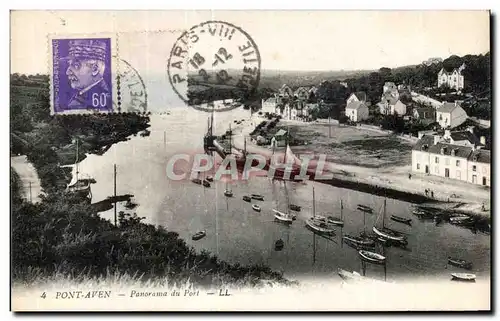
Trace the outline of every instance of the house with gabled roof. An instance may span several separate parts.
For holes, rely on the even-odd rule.
[[[459,68],[455,68],[449,72],[443,68],[439,71],[438,76],[438,87],[447,86],[456,90],[464,89],[465,81],[464,77],[461,72],[465,69],[465,64],[462,64]]]
[[[473,151],[469,157],[468,166],[468,182],[479,185],[487,186],[491,186],[490,176],[491,153],[489,150],[479,149]]]
[[[352,102],[361,102],[366,103],[367,99],[367,96],[365,92],[359,91],[361,92],[355,92],[350,95],[346,102],[347,104],[347,105]]]
[[[448,102],[444,102],[441,106],[436,109],[436,120],[442,128],[447,128],[452,129],[462,124],[466,121],[468,117],[465,111],[457,102],[453,103]]]
[[[378,103],[379,109],[381,114],[386,115],[393,115],[395,114],[399,116],[403,116],[406,115],[406,104],[403,103],[398,99],[389,95],[388,96],[384,96],[382,100]]]
[[[412,171],[419,173],[464,181],[475,184],[490,186],[490,151],[482,149],[481,145],[461,145],[453,143],[447,138],[451,136],[451,132],[442,136],[435,134],[424,134],[412,148]]]
[[[367,119],[369,116],[369,109],[364,102],[360,101],[350,101],[352,102],[348,103],[345,109],[345,114],[349,119],[350,121],[354,122],[358,122]]]

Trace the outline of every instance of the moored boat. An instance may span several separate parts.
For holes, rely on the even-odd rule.
[[[378,228],[374,226],[373,228],[372,228],[375,233],[376,234],[381,237],[392,241],[403,242],[407,239],[406,238],[405,236],[397,232],[387,228]]]
[[[251,194],[251,198],[257,200],[264,201],[264,196],[263,196],[259,194]]]
[[[452,265],[466,269],[471,269],[472,267],[472,262],[471,262],[461,259],[450,257],[448,257],[448,264]]]
[[[273,209],[275,219],[280,222],[283,223],[288,224],[292,224],[293,220],[291,216],[287,213],[284,213],[276,209]]]
[[[463,281],[474,282],[476,278],[476,275],[471,273],[451,273],[452,279],[453,280]]]
[[[391,215],[391,220],[399,222],[404,224],[411,225],[412,221],[412,219],[402,217],[395,215]]]
[[[259,205],[255,204],[253,204],[252,207],[255,211],[260,212],[261,211],[261,207]]]
[[[338,270],[338,274],[343,280],[347,281],[366,282],[370,283],[371,282],[377,283],[381,282],[382,283],[387,283],[384,281],[375,279],[364,276],[363,276],[359,273],[355,271],[351,272],[340,268]]]
[[[361,258],[366,261],[377,264],[384,264],[386,259],[385,256],[381,255],[381,254],[365,250],[361,250],[358,252]]]
[[[314,217],[307,220],[306,221],[306,225],[315,232],[322,234],[332,235],[336,234],[335,233],[334,229],[329,226],[328,225],[326,219],[319,219],[318,217],[314,218]]]
[[[327,218],[327,222],[331,224],[339,226],[343,226],[344,224],[344,223],[342,219],[331,216],[328,216]]]
[[[233,192],[230,190],[226,189],[224,192],[224,195],[227,197],[233,197]]]
[[[242,199],[247,202],[251,202],[251,197],[247,195],[244,195]]]
[[[211,176],[207,176],[206,179],[208,182],[213,182],[214,178]]]
[[[282,250],[284,246],[284,241],[280,239],[276,241],[275,244],[275,250],[278,251]]]
[[[202,185],[200,184],[202,184],[202,180],[198,178],[193,178],[191,181],[196,184]]]
[[[358,246],[367,247],[373,247],[376,245],[375,244],[374,240],[368,237],[364,236],[358,236],[347,235],[343,236],[343,238],[344,240],[349,242]]]
[[[372,213],[373,211],[374,210],[370,207],[362,204],[358,204],[357,207],[357,209],[368,213]]]
[[[196,233],[192,236],[192,240],[199,240],[206,236],[206,231],[204,230],[202,231],[200,231]]]
[[[206,181],[208,180],[203,180],[202,183],[204,187],[210,187],[211,186],[210,182]]]
[[[290,204],[290,209],[294,211],[301,211],[301,206],[296,205],[294,204]]]
[[[377,235],[385,239],[387,239],[393,241],[402,242],[402,243],[406,242],[406,237],[402,234],[400,233],[385,227],[386,204],[386,199],[384,199],[383,212],[378,215],[377,222],[381,217],[382,219],[382,226],[380,227],[375,226],[376,224],[372,227],[373,232]]]

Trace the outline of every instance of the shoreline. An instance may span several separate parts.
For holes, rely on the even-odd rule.
[[[461,213],[471,215],[479,219],[484,220],[491,221],[491,211],[481,211],[481,204],[475,203],[467,199],[452,200],[450,203],[450,196],[436,194],[435,197],[427,196],[410,188],[403,182],[392,182],[387,178],[399,179],[399,177],[379,171],[375,171],[371,168],[352,165],[345,165],[329,161],[327,161],[325,171],[334,175],[332,179],[316,180],[313,178],[309,180],[341,188],[349,189],[367,193],[374,195],[387,197],[425,206],[432,209],[447,212]],[[244,144],[240,141],[249,134],[259,122],[266,119],[258,116],[251,119],[256,123],[253,127],[249,121],[234,128],[240,134],[235,134],[234,145],[241,150]],[[264,157],[271,152],[267,148],[247,141],[247,146],[254,150],[258,150]],[[353,175],[355,178],[350,178],[343,175],[338,175],[342,173]],[[283,123],[289,123],[299,124],[296,121],[284,121]],[[446,208],[447,204],[456,206],[452,208]],[[417,177],[417,175],[412,173],[412,176]],[[374,180],[379,180],[378,184]]]

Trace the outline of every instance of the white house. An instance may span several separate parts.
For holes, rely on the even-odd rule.
[[[378,104],[380,109],[380,113],[386,115],[392,115],[397,114],[398,116],[402,116],[406,115],[406,105],[400,101],[400,100],[390,96],[387,96]]]
[[[356,122],[366,119],[369,117],[369,110],[365,103],[360,101],[350,101],[352,102],[348,103],[345,110],[345,114],[351,121]]]
[[[448,178],[481,185],[490,186],[490,151],[481,149],[475,146],[466,146],[447,143],[444,139],[445,136],[441,137],[437,135],[424,135],[415,145],[412,150],[412,171],[420,173]]]
[[[468,182],[474,184],[487,186],[491,186],[490,177],[490,172],[491,154],[489,150],[478,149],[480,150],[474,150],[469,157],[468,168]]]
[[[438,87],[444,86],[446,85],[454,89],[459,90],[464,88],[464,82],[465,80],[463,75],[462,74],[463,69],[465,69],[465,64],[462,64],[458,69],[456,68],[452,70],[454,71],[449,72],[447,71],[443,68],[439,71],[438,76]]]
[[[366,101],[366,93],[364,92],[355,92],[350,95],[346,102],[348,106],[350,102],[361,102],[365,103]]]
[[[454,128],[462,124],[466,121],[468,117],[464,109],[460,107],[459,103],[454,103],[444,102],[436,111],[436,120],[442,128]]]
[[[451,144],[470,147],[481,148],[486,145],[485,137],[483,135],[479,140],[473,131],[473,127],[469,127],[467,130],[461,131],[455,131],[445,130],[444,134],[442,137],[443,141]]]
[[[269,113],[276,113],[277,102],[277,98],[275,97],[271,97],[266,100],[263,99],[262,102],[262,112],[264,113],[268,112]]]

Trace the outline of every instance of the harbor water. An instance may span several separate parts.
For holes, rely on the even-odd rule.
[[[151,133],[149,137],[134,136],[128,141],[115,144],[103,156],[90,155],[81,163],[80,170],[92,176],[98,182],[92,185],[93,203],[113,195],[113,165],[117,164],[117,195],[130,194],[134,195],[133,201],[140,205],[133,211],[139,216],[146,218],[144,222],[163,226],[178,233],[189,244],[199,251],[206,250],[231,263],[248,264],[265,264],[291,278],[329,275],[334,277],[338,268],[361,271],[361,263],[357,251],[341,241],[343,234],[358,234],[364,230],[370,233],[384,204],[384,198],[370,194],[331,186],[317,182],[292,182],[287,184],[290,202],[302,206],[302,210],[297,213],[297,219],[290,227],[273,222],[272,208],[285,208],[285,199],[283,183],[273,182],[266,177],[258,177],[245,181],[231,182],[234,198],[224,197],[225,182],[213,182],[209,189],[186,180],[176,181],[167,178],[166,169],[168,160],[177,153],[203,153],[203,136],[206,131],[208,114],[185,107],[173,109],[169,115],[155,115],[151,117]],[[421,221],[412,214],[412,204],[399,200],[387,198],[385,225],[407,234],[408,244],[406,249],[396,247],[376,248],[377,252],[383,253],[387,257],[386,272],[387,280],[423,277],[433,279],[450,279],[450,272],[464,272],[447,264],[448,256],[457,257],[474,262],[472,273],[476,273],[478,279],[488,279],[490,275],[490,236],[448,223],[436,224],[433,220]],[[305,220],[313,215],[312,191],[314,185],[316,214],[340,216],[340,203],[344,203],[342,213],[345,224],[343,228],[336,228],[336,235],[328,239],[315,235],[305,227]],[[215,132],[221,135],[235,119],[258,123],[257,119],[250,119],[250,111],[241,109],[215,114]],[[366,276],[384,279],[384,267],[367,264]],[[253,193],[264,194],[264,201],[244,202],[241,197]],[[392,214],[412,219],[412,225],[408,226],[388,219]],[[373,214],[366,214],[356,209],[358,203],[373,207]],[[199,230],[206,230],[206,237],[197,241],[191,240],[191,236]],[[281,251],[275,251],[274,244],[281,238],[285,244]],[[100,214],[106,218],[112,220],[114,211],[110,210]],[[251,208],[253,203],[259,204],[262,209],[259,213]]]

